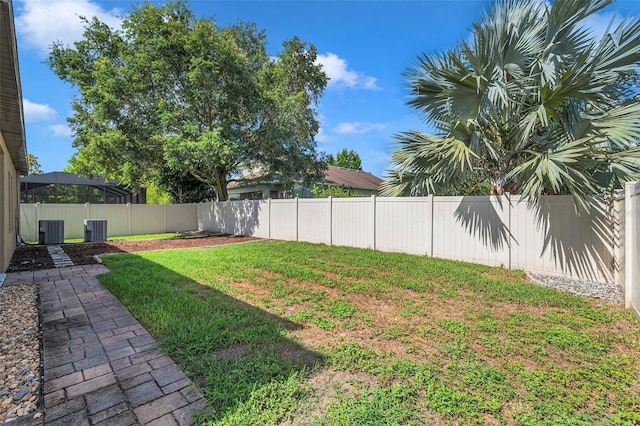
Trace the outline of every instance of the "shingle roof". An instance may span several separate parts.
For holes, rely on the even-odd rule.
[[[324,182],[327,183],[353,188],[371,190],[377,190],[383,181],[383,180],[367,172],[339,167],[330,165],[324,175]]]
[[[383,180],[367,172],[334,166],[329,165],[324,175],[322,183],[336,185],[354,189],[374,190],[378,189]],[[244,178],[230,183],[228,188],[244,187],[259,184],[270,183],[275,184],[280,183],[278,177],[257,172],[253,172],[244,176]]]

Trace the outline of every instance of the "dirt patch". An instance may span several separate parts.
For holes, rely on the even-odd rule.
[[[64,251],[76,265],[97,264],[96,255],[115,253],[131,253],[145,251],[173,249],[206,247],[251,241],[260,239],[253,237],[226,235],[210,235],[199,237],[186,237],[135,241],[117,241],[101,243],[78,243],[60,244]],[[22,245],[17,248],[12,258],[7,272],[31,271],[36,270],[54,268],[54,264],[50,257],[46,246],[40,245]]]
[[[29,271],[54,268],[54,264],[48,253],[46,246],[36,245],[25,245],[17,247],[17,248],[10,262],[7,272],[12,272]]]

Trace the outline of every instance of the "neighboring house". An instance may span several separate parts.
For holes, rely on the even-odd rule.
[[[21,202],[28,203],[34,203],[38,202],[45,203],[76,204],[92,203],[109,204],[123,204],[127,203],[146,204],[146,195],[144,190],[139,193],[135,194],[115,181],[97,177],[90,178],[66,172],[51,172],[42,174],[27,176],[20,178]]]
[[[22,97],[18,63],[14,20],[11,0],[0,0],[0,272],[5,272],[16,247],[19,212],[18,206],[19,194],[19,176],[28,174],[28,170]]]
[[[368,196],[377,194],[380,185],[383,180],[367,172],[333,166],[329,165],[322,180],[308,185],[296,180],[284,182],[277,176],[266,176],[258,173],[254,173],[234,182],[230,183],[228,189],[229,199],[277,199],[298,197],[303,198],[312,198],[313,185],[324,186],[334,185],[345,189],[357,196]]]

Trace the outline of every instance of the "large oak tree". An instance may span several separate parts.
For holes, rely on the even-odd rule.
[[[157,176],[188,174],[214,189],[218,200],[227,200],[227,184],[238,176],[240,168],[259,168],[266,173],[308,179],[321,175],[326,163],[316,150],[315,135],[319,129],[315,108],[328,80],[316,60],[316,48],[295,37],[284,42],[282,51],[273,57],[266,52],[266,35],[253,24],[241,22],[224,28],[218,27],[212,18],[196,18],[184,1],[177,0],[158,7],[148,2],[138,6],[123,20],[122,29],[113,29],[95,18],[85,20],[84,38],[72,47],[54,43],[47,62],[60,78],[77,86],[79,93],[73,100],[73,115],[69,120],[78,150],[71,163],[75,171],[113,177],[134,188],[144,187],[147,181],[172,182]]]

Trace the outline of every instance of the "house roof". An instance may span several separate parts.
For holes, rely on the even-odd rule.
[[[330,184],[355,189],[374,190],[378,189],[383,180],[367,172],[329,165],[321,182],[316,183]],[[277,177],[257,172],[252,172],[246,175],[240,180],[229,183],[229,188],[244,187],[259,184],[276,184],[281,183]]]
[[[18,62],[15,30],[11,0],[0,0],[0,130],[7,146],[11,158],[19,174],[27,175],[28,171],[24,118]]]
[[[324,183],[327,183],[356,189],[377,190],[383,181],[383,180],[367,172],[334,166],[329,165],[324,177]]]

